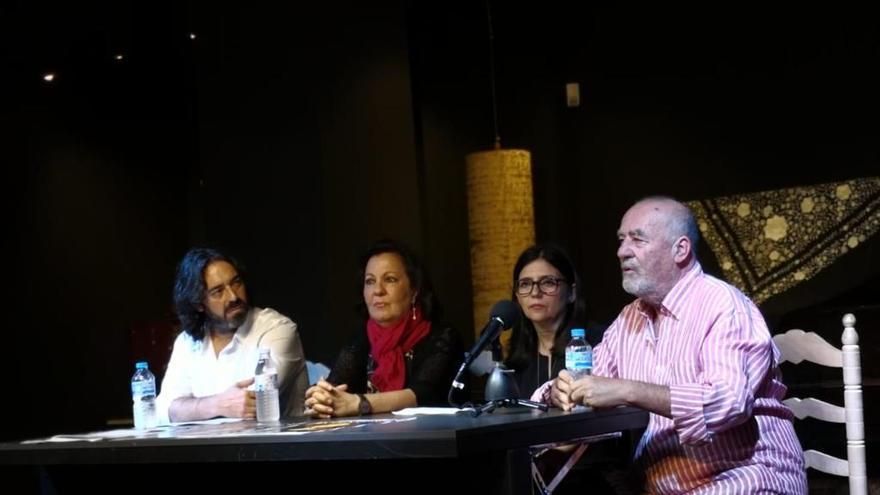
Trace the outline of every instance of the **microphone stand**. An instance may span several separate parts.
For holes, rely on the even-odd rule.
[[[541,403],[519,398],[519,390],[517,385],[512,376],[515,370],[508,370],[499,360],[486,383],[484,396],[488,400],[481,406],[474,409],[473,416],[476,417],[485,412],[494,412],[496,408],[503,407],[509,408],[518,407],[526,407],[540,410],[545,412],[549,409],[548,405]],[[500,345],[492,351],[499,351],[496,355],[500,358]]]
[[[543,411],[544,412],[548,411],[549,407],[547,404],[540,403],[528,400],[515,398],[507,398],[487,402],[478,408],[475,408],[472,414],[474,418],[485,412],[492,413],[497,407],[506,407],[510,408],[515,407],[526,407]]]
[[[484,396],[489,399],[480,405],[470,403],[460,404],[454,403],[453,394],[456,389],[463,389],[463,384],[459,380],[464,373],[460,370],[449,390],[447,399],[451,406],[460,408],[469,406],[473,407],[472,417],[477,417],[484,413],[491,413],[500,407],[510,408],[517,407],[525,407],[540,410],[545,412],[549,410],[549,405],[542,403],[518,398],[518,387],[510,375],[515,371],[506,369],[502,363],[496,361],[496,365],[486,384]]]

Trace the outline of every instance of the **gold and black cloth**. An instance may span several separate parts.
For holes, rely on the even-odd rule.
[[[839,182],[693,201],[688,203],[694,212],[703,238],[715,255],[726,279],[738,287],[758,304],[811,278],[849,252],[857,249],[880,230],[880,177],[867,177]]]

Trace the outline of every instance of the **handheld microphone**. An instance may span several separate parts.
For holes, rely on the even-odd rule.
[[[517,304],[509,300],[503,300],[496,303],[491,309],[489,321],[481,332],[481,336],[471,349],[467,354],[452,383],[452,387],[460,390],[464,388],[464,384],[460,380],[464,372],[484,349],[497,338],[502,330],[510,328],[518,322],[520,315],[520,310]]]

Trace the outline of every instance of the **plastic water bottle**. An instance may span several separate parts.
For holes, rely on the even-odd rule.
[[[136,429],[147,429],[157,427],[158,419],[156,408],[156,383],[154,375],[150,371],[146,361],[136,362],[136,370],[131,380],[131,387],[133,403],[133,411],[134,425]]]
[[[256,417],[259,422],[277,422],[280,418],[279,392],[277,378],[277,370],[270,356],[270,349],[266,348],[259,348],[259,358],[255,372]]]
[[[571,331],[571,338],[565,349],[565,360],[566,368],[572,376],[574,380],[592,373],[592,348],[585,338],[585,329],[581,328],[573,328]]]

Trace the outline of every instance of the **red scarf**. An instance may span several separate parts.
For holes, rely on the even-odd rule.
[[[370,344],[370,352],[377,365],[371,377],[372,384],[381,392],[400,390],[404,387],[406,376],[405,353],[409,351],[424,337],[430,332],[431,322],[423,319],[421,309],[417,307],[414,320],[409,313],[400,321],[389,327],[382,327],[372,318],[367,321],[367,331]]]

